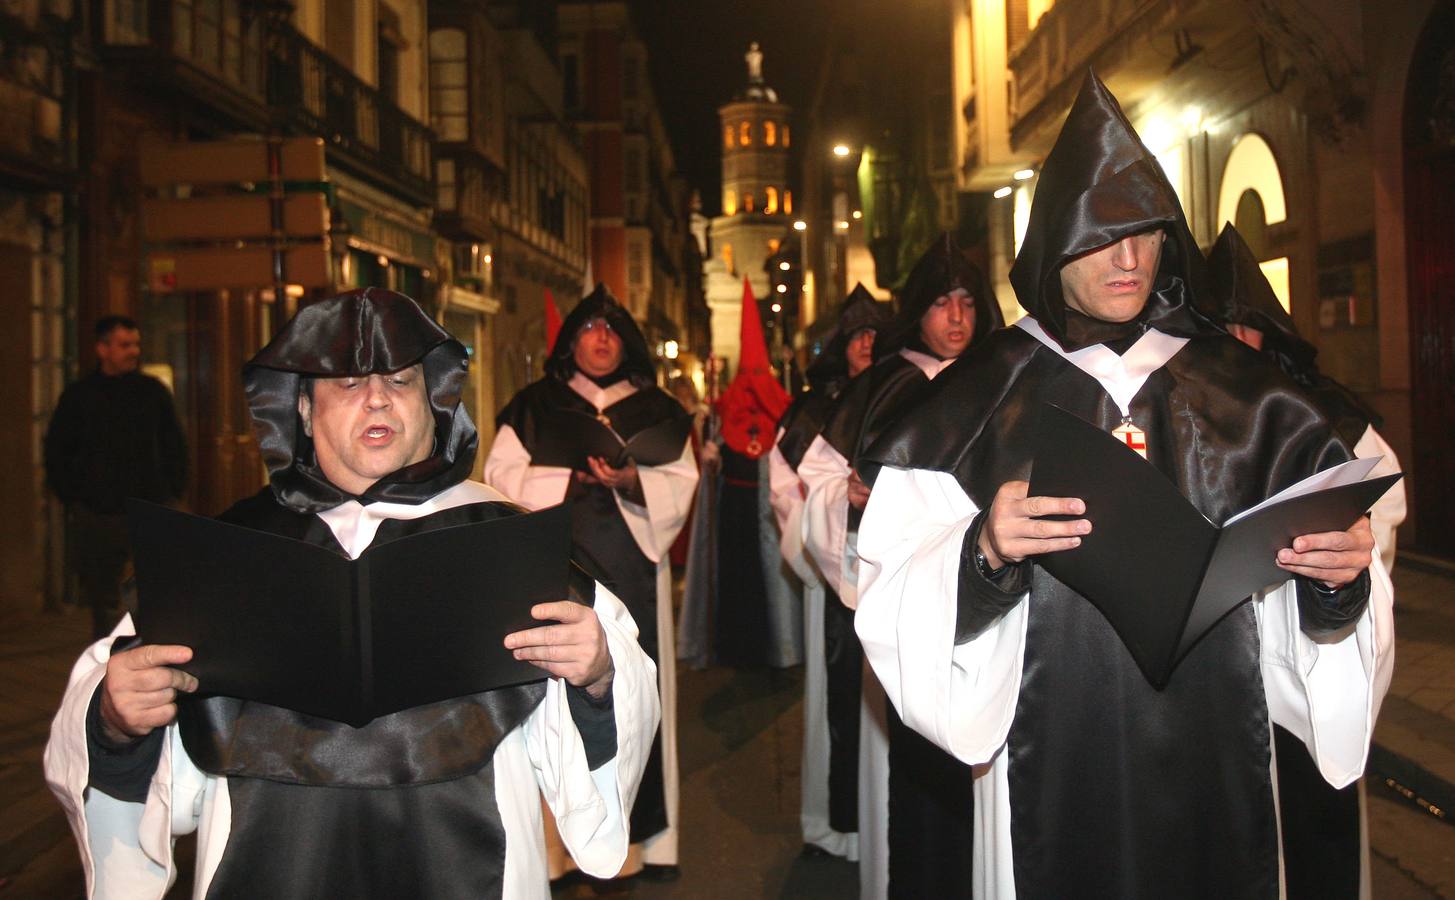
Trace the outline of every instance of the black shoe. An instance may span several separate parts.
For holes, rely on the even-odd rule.
[[[681,875],[679,866],[675,865],[644,864],[643,869],[635,876],[644,881],[658,883],[673,882],[679,880]]]

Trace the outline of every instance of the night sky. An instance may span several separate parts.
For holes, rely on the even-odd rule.
[[[720,156],[717,108],[748,83],[743,56],[751,41],[757,40],[764,55],[764,80],[779,93],[779,99],[796,109],[805,106],[821,61],[830,11],[841,17],[849,4],[843,0],[738,0],[632,0],[636,23],[648,48],[653,84],[674,145],[677,167],[702,195],[704,212],[710,215],[720,212]]]

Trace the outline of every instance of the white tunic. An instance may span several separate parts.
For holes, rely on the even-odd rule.
[[[807,488],[801,527],[802,541],[823,577],[849,609],[857,608],[859,587],[858,534],[848,530],[848,482],[852,469],[850,463],[819,434],[809,446],[796,472]],[[860,896],[866,900],[888,896],[888,740],[884,692],[866,658],[860,719],[859,794],[859,830]],[[931,381],[955,360],[942,360],[914,350],[901,349],[899,355],[917,366]]]
[[[769,456],[770,499],[780,534],[780,547],[784,560],[803,583],[803,624],[805,663],[804,690],[804,738],[801,763],[800,821],[804,842],[851,861],[858,860],[858,835],[834,831],[829,824],[829,764],[830,752],[824,624],[825,586],[803,543],[801,526],[806,488],[782,454],[779,444],[783,433],[781,429]]]
[[[961,551],[965,534],[979,510],[950,473],[885,467],[880,471],[859,532],[861,596],[855,623],[868,659],[905,723],[966,763],[983,767],[975,781],[975,897],[1015,897],[1006,742],[1017,705],[1025,646],[1030,593],[983,632],[965,644],[954,644]],[[1363,771],[1379,705],[1389,685],[1393,662],[1392,586],[1378,557],[1370,567],[1371,595],[1368,608],[1355,627],[1339,638],[1315,641],[1301,632],[1293,581],[1253,597],[1261,642],[1261,669],[1270,718],[1306,742],[1325,779],[1338,788],[1353,782]],[[1108,358],[1100,369],[1062,353],[1095,377],[1120,405],[1129,400],[1158,363],[1134,372]]]
[[[617,756],[593,771],[588,768],[583,742],[570,714],[564,681],[550,677],[544,700],[523,723],[505,736],[493,755],[495,795],[506,837],[503,897],[549,897],[540,798],[544,796],[559,824],[566,844],[582,869],[604,877],[616,873],[626,856],[628,816],[659,717],[654,666],[636,642],[637,627],[620,601],[598,584],[594,606],[605,633],[615,669],[612,688],[617,734]],[[198,845],[193,897],[204,897],[224,853],[231,824],[228,778],[206,775],[188,758],[175,724],[167,727],[160,759],[145,804],[119,801],[99,791],[90,791],[86,715],[116,639],[136,633],[128,615],[111,636],[92,645],[74,667],[45,752],[45,776],[68,814],[81,853],[89,898],[160,898],[174,879],[173,836],[197,831]],[[363,506],[352,500],[319,515],[352,559],[367,549],[384,519],[414,519],[460,505],[506,499],[480,482],[463,482],[418,505],[378,502]]]
[[[698,472],[689,440],[679,460],[662,466],[638,466],[638,475],[646,505],[637,504],[613,492],[622,516],[642,553],[657,566],[656,590],[657,598],[658,672],[662,714],[661,730],[663,774],[668,828],[645,843],[643,860],[650,865],[676,865],[679,815],[679,770],[677,744],[675,631],[672,622],[670,547],[685,523],[696,488]],[[570,484],[571,468],[531,465],[530,456],[512,427],[506,426],[498,430],[482,472],[486,482],[515,501],[533,510],[562,503]],[[638,389],[625,379],[603,388],[578,372],[568,385],[600,412],[634,393]]]

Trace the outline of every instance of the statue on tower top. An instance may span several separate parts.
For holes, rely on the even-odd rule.
[[[760,49],[758,43],[753,41],[744,57],[747,64],[750,83],[757,84],[763,82],[762,69],[763,54]]]

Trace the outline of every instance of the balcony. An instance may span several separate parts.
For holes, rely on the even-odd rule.
[[[272,27],[267,36],[267,97],[280,125],[287,133],[323,135],[332,162],[374,181],[388,186],[422,207],[434,203],[431,131],[422,123],[414,119],[286,23]]]
[[[146,89],[184,98],[200,119],[211,119],[219,130],[264,130],[268,122],[263,67],[263,20],[237,0],[196,3],[186,0],[109,0],[102,5],[101,55],[107,62],[118,65],[127,76],[140,80]]]

